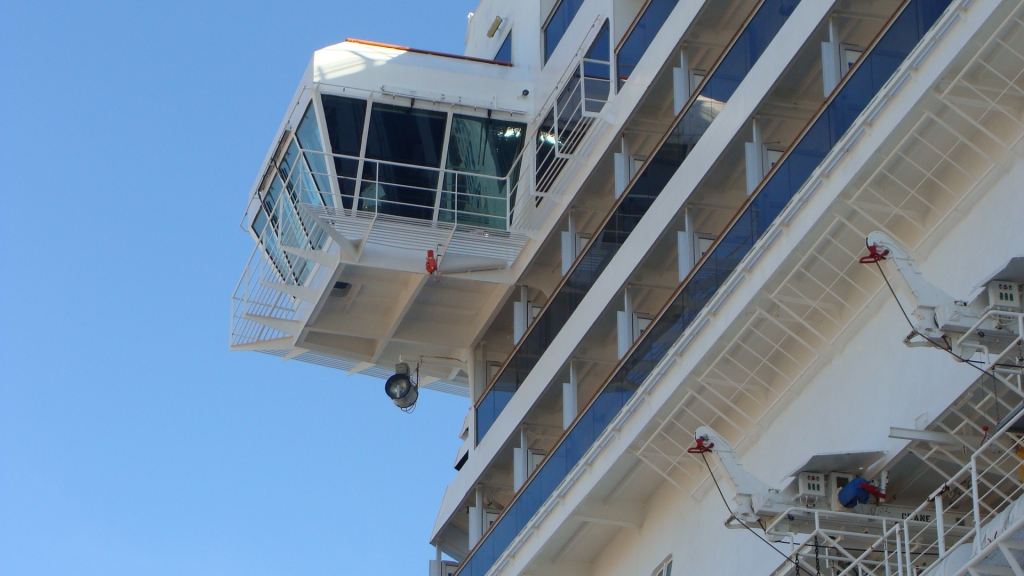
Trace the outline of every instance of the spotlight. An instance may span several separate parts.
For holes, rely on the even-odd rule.
[[[385,391],[388,396],[397,406],[403,410],[408,411],[415,405],[418,397],[418,389],[417,384],[413,382],[409,375],[409,365],[405,363],[400,363],[396,365],[396,373],[387,379],[385,383]]]

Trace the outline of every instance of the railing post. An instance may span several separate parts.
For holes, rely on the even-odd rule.
[[[972,496],[972,511],[974,523],[975,537],[975,552],[980,551],[980,539],[977,537],[980,529],[980,512],[978,487],[977,458],[977,453],[972,454],[970,463],[972,484],[971,488]]]
[[[580,80],[581,112],[581,118],[586,112],[586,99],[585,82],[586,78],[585,73],[585,58],[581,58],[578,65],[579,67]]]
[[[940,558],[945,555],[944,528],[942,493],[936,495],[934,502],[935,502],[937,534],[938,553]]]
[[[882,540],[882,549],[883,553],[882,560],[885,565],[885,570],[886,576],[892,576],[890,565],[888,559],[889,555],[887,531],[886,526],[886,520],[883,516],[881,520],[881,528],[882,532],[881,536]]]
[[[906,567],[908,576],[913,574],[912,567],[912,560],[910,543],[909,528],[909,518],[903,521],[904,546],[906,553]]]
[[[903,569],[903,561],[902,548],[900,539],[901,533],[901,526],[898,521],[895,526],[896,562],[897,560],[897,572],[898,576],[903,576],[904,572]]]

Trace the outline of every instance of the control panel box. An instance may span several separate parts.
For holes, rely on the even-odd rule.
[[[1021,288],[1020,284],[1006,281],[996,280],[989,283],[988,287],[989,303],[990,307],[1004,310],[1017,311],[1021,311]]]
[[[804,496],[824,497],[826,495],[825,488],[825,479],[823,474],[814,472],[801,472],[798,477],[798,494]]]

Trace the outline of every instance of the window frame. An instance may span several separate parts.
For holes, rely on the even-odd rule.
[[[514,47],[512,44],[512,29],[510,28],[507,34],[506,34],[492,60],[498,62],[514,65]],[[504,48],[507,42],[509,55],[507,61],[498,59],[499,56]]]
[[[660,563],[656,567],[652,572],[652,576],[671,576],[673,559],[671,554]]]

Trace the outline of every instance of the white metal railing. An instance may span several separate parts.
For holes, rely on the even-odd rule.
[[[523,230],[537,230],[551,208],[551,203],[543,203],[544,197],[561,194],[565,185],[582,164],[581,159],[587,155],[594,140],[594,123],[604,117],[605,105],[614,99],[611,62],[585,57],[587,49],[600,32],[605,17],[598,16],[577,50],[575,60],[547,98],[536,132],[529,136],[522,165],[522,183],[510,208],[515,215],[511,223],[512,228]],[[606,66],[608,79],[601,77],[593,72]],[[544,140],[547,144],[541,148],[537,140]]]
[[[328,206],[347,216],[386,214],[423,220],[507,231],[510,214],[510,200],[519,186],[520,179],[518,175],[523,155],[522,150],[505,177],[443,168],[434,168],[402,163],[311,151],[302,151],[306,154],[323,158],[319,171],[310,173],[316,179],[337,178],[340,190],[343,184],[350,187],[351,193],[336,193],[315,188],[304,190],[303,202],[307,204]],[[361,165],[354,176],[331,173],[335,160]],[[427,202],[419,203],[404,201],[397,196],[388,198],[388,190],[400,194],[420,195]]]
[[[789,541],[791,548],[789,554],[790,560],[779,566],[771,575],[780,576],[798,573],[838,575],[883,573],[887,575],[900,574],[898,567],[906,549],[900,535],[906,523],[897,519],[826,510],[794,507],[781,514],[766,527],[766,533],[780,541]],[[795,544],[797,536],[796,526],[814,528],[799,546]]]
[[[1023,410],[1007,422],[971,455],[969,462],[931,494],[929,498],[903,520],[820,510],[794,509],[777,517],[767,528],[768,533],[778,538],[787,537],[794,543],[796,535],[787,527],[807,514],[813,517],[813,531],[789,554],[792,559],[775,570],[772,575],[793,574],[796,570],[795,561],[805,571],[839,576],[876,574],[918,576],[929,574],[948,576],[967,573],[966,566],[1010,529],[1018,530],[1024,523],[1024,437],[1009,431],[1024,415]],[[853,531],[845,523],[854,522],[850,517],[857,517]],[[828,560],[826,567],[819,564],[822,557]]]
[[[231,346],[240,346],[295,336],[281,328],[297,320],[302,299],[293,294],[304,293],[284,287],[307,288],[322,260],[312,253],[326,253],[329,238],[343,235],[355,242],[371,241],[399,248],[434,249],[510,261],[516,258],[529,237],[508,230],[510,196],[522,182],[517,173],[523,157],[521,153],[507,176],[497,177],[456,170],[431,168],[391,162],[363,160],[377,166],[355,178],[330,173],[335,160],[358,162],[359,158],[302,150],[293,170],[271,204],[262,204],[266,221],[255,231],[259,238],[232,296]],[[418,170],[437,184],[427,187],[384,176],[381,165],[404,171],[415,179]],[[417,204],[390,199],[380,191],[386,187],[431,197],[433,204]],[[336,194],[328,188],[332,178],[352,181],[351,194]],[[473,193],[488,187],[494,196]],[[413,210],[423,211],[421,219],[408,214]],[[321,160],[303,161],[307,155]]]
[[[576,153],[585,150],[584,144],[595,120],[601,117],[601,113],[610,96],[611,80],[597,77],[586,77],[585,72],[588,62],[591,66],[608,64],[597,60],[580,58],[573,68],[573,72],[562,89],[538,130],[537,146],[543,141],[547,142],[546,148],[537,151],[534,169],[535,189],[537,193],[550,193],[555,183],[568,161],[574,159]],[[586,93],[588,84],[591,88],[591,94]],[[599,88],[603,84],[606,90]]]
[[[956,343],[958,347],[979,352],[985,357],[984,371],[989,372],[1007,386],[1016,387],[1019,391],[1024,390],[1024,375],[1020,369],[1008,369],[1002,365],[1012,352],[1019,351],[1024,341],[1024,314],[993,309],[985,313]],[[1011,339],[998,351],[991,350],[989,346],[969,341],[975,338],[983,327],[1006,331],[1016,331],[1016,338]],[[1016,377],[1016,382],[1011,381],[1012,377]]]
[[[290,179],[291,187],[283,186],[272,203],[267,203],[265,195],[263,209],[266,218],[259,230],[255,230],[260,239],[255,246],[232,295],[232,319],[230,341],[231,346],[247,345],[294,336],[284,329],[290,321],[295,321],[302,300],[281,290],[283,286],[304,287],[314,275],[318,263],[302,255],[312,251],[322,251],[326,241],[325,231],[298,206],[301,198],[303,177],[297,179]],[[290,348],[282,343],[282,348]]]

